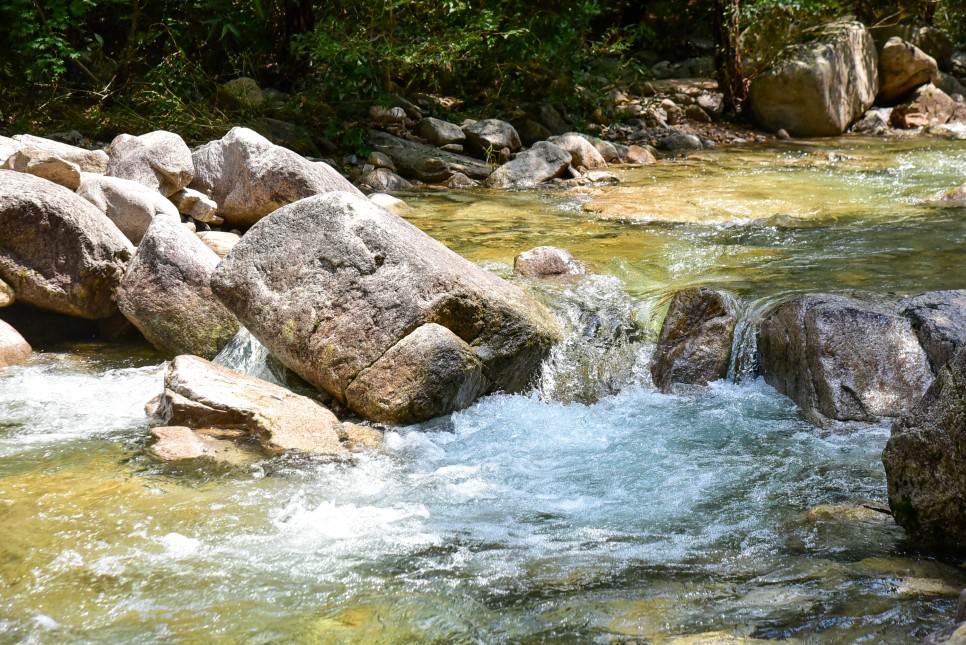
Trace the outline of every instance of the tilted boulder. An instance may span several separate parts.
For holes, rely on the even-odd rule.
[[[441,146],[454,143],[459,144],[465,142],[466,136],[461,128],[457,125],[452,123],[431,117],[427,117],[419,121],[416,127],[416,134],[434,146]]]
[[[77,191],[79,195],[95,206],[111,220],[132,243],[138,244],[153,221],[157,218],[163,218],[180,224],[181,218],[175,205],[155,190],[134,181],[111,176],[88,173],[82,173],[81,184]]]
[[[900,313],[910,321],[928,357],[934,372],[937,373],[950,360],[958,349],[966,345],[966,289],[928,292],[903,301]]]
[[[134,248],[117,227],[94,206],[68,189],[40,178],[11,171],[0,170],[0,277],[14,289],[18,301],[56,312],[89,319],[108,318],[117,312],[114,297],[115,291]]]
[[[914,409],[894,424],[882,458],[888,484],[889,504],[896,522],[905,529],[917,543],[929,547],[966,549],[966,457],[966,348],[961,348],[950,362],[941,369],[935,381]]]
[[[277,211],[249,231],[214,271],[212,290],[283,364],[341,403],[383,422],[414,422],[464,406],[481,394],[497,390],[518,391],[525,388],[561,331],[547,310],[519,289],[462,258],[403,219],[355,195],[337,192],[306,199]]]
[[[706,288],[689,288],[676,293],[668,309],[657,344],[651,369],[654,384],[663,391],[669,391],[674,384],[704,385],[727,376],[731,357],[736,318],[722,294]]]
[[[909,320],[899,315],[894,304],[865,302],[842,296],[823,294],[809,294],[780,305],[766,316],[760,327],[761,368],[765,381],[795,401],[803,410],[809,421],[821,427],[848,421],[874,422],[883,417],[897,417],[917,403],[933,378],[927,355],[921,346]]]
[[[211,292],[210,277],[221,258],[177,220],[160,217],[152,224],[143,238],[118,288],[117,299],[119,309],[144,335],[158,349],[169,354],[192,354],[212,359],[234,337],[240,326],[237,320]]]
[[[32,355],[32,349],[28,342],[10,325],[0,319],[0,368],[22,364]]]
[[[272,452],[293,451],[323,455],[338,454],[343,450],[339,440],[339,420],[320,403],[263,380],[243,375],[195,356],[177,356],[170,364],[165,376],[164,389],[156,414],[168,425],[201,428],[242,429],[256,437],[265,449]]]
[[[81,180],[81,170],[76,163],[62,159],[51,153],[34,148],[24,147],[13,153],[0,165],[0,169],[6,169],[33,175],[46,179],[71,190],[75,190],[79,187]]]
[[[321,162],[312,162],[292,151],[274,144],[264,137],[247,128],[235,127],[221,139],[204,145],[193,153],[195,177],[190,187],[204,193],[219,205],[218,213],[228,224],[247,227],[252,225],[266,215],[283,206],[307,197],[337,190],[362,195],[350,182],[329,166]]]
[[[181,137],[175,133],[161,130],[138,136],[123,134],[116,137],[111,144],[111,153],[105,174],[134,181],[158,192],[167,197],[181,190],[190,184],[194,175],[194,169],[191,152]]]
[[[391,158],[401,175],[408,178],[433,183],[445,181],[459,172],[473,179],[485,179],[492,170],[486,163],[466,156],[445,151],[429,146],[397,137],[381,131],[370,130],[368,142],[375,150],[384,154]]]
[[[568,168],[572,160],[571,154],[562,148],[552,143],[546,142],[538,142],[530,149],[520,153],[513,159],[495,170],[485,181],[485,185],[492,188],[514,189],[531,188],[547,180],[561,176]]]
[[[514,260],[514,271],[525,277],[542,279],[569,276],[583,275],[587,273],[587,268],[584,263],[574,258],[570,252],[564,249],[550,246],[540,246],[517,255]]]
[[[878,104],[893,105],[917,87],[938,80],[939,70],[935,60],[917,47],[894,36],[886,42],[879,56],[879,93],[877,99]]]
[[[466,137],[467,151],[481,156],[489,154],[497,153],[504,148],[508,148],[512,152],[519,150],[522,144],[519,135],[510,123],[496,119],[484,119],[461,127]]]
[[[862,24],[854,22],[828,24],[812,42],[790,46],[780,56],[779,61],[756,78],[750,89],[751,109],[755,119],[763,128],[775,132],[782,128],[795,137],[832,136],[841,134],[872,105],[878,90],[877,70],[878,56],[871,36]]]
[[[103,173],[107,170],[109,156],[102,150],[90,150],[48,139],[31,135],[16,135],[12,138],[25,147],[29,147],[49,153],[61,159],[77,164],[82,172]]]
[[[607,163],[602,155],[590,141],[576,133],[568,133],[563,135],[551,137],[549,142],[562,148],[571,154],[572,159],[571,164],[576,167],[582,166],[587,169],[593,169],[606,167]]]

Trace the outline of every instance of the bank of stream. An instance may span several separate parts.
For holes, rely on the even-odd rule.
[[[966,147],[951,141],[846,139],[710,151],[653,166],[617,170],[622,184],[583,192],[426,191],[407,196],[409,220],[459,253],[509,278],[515,254],[542,244],[561,246],[595,266],[595,275],[571,282],[522,283],[560,314],[570,330],[531,393],[489,396],[462,412],[414,426],[387,428],[385,447],[337,461],[290,457],[234,466],[161,464],[149,455],[143,404],[161,390],[164,359],[141,343],[42,346],[29,364],[0,371],[0,643],[126,642],[381,643],[424,642],[670,642],[683,636],[721,632],[737,637],[812,642],[913,642],[950,623],[966,573],[958,563],[916,555],[888,516],[874,509],[887,505],[881,460],[888,424],[835,433],[810,426],[793,403],[753,376],[754,321],[770,304],[804,291],[917,292],[965,287],[966,208],[925,203],[964,181]],[[698,285],[728,291],[742,314],[731,380],[664,395],[651,388],[647,366],[663,307],[678,288]]]

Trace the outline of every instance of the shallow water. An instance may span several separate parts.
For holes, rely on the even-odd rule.
[[[411,196],[413,222],[462,254],[509,277],[514,254],[540,244],[558,244],[595,263],[601,275],[577,283],[528,285],[560,314],[571,333],[550,359],[539,387],[527,395],[487,397],[463,412],[419,426],[389,429],[385,449],[355,454],[344,462],[285,457],[242,467],[161,464],[148,455],[143,403],[159,392],[164,366],[150,351],[100,345],[48,348],[26,366],[0,372],[0,643],[126,642],[385,643],[434,642],[671,642],[675,636],[718,632],[767,640],[911,643],[950,622],[966,570],[906,551],[901,530],[873,507],[885,505],[885,482],[879,458],[889,431],[885,424],[837,434],[809,427],[793,404],[760,381],[748,378],[674,395],[657,394],[650,388],[647,363],[663,303],[679,287],[702,284],[727,289],[750,321],[767,304],[801,291],[858,289],[909,293],[938,288],[966,288],[963,271],[966,210],[920,204],[965,180],[966,150],[961,144],[841,140],[823,146],[855,157],[841,162],[790,147],[704,152],[701,159],[621,171],[626,183],[598,194],[476,192]],[[582,209],[589,198],[624,208],[616,219]]]

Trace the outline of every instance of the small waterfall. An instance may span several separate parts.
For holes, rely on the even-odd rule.
[[[290,378],[287,370],[272,355],[246,328],[242,327],[232,339],[212,361],[218,364],[227,367],[239,373],[258,378],[278,385],[287,386]]]
[[[786,293],[744,301],[736,300],[732,303],[737,320],[733,338],[731,359],[728,372],[728,380],[735,383],[740,383],[757,377],[760,369],[760,359],[758,343],[758,332],[762,321],[767,313],[794,294]]]

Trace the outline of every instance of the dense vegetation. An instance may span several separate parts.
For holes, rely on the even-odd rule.
[[[121,130],[134,131],[166,127],[193,139],[208,138],[245,115],[223,114],[213,100],[218,82],[249,75],[264,85],[297,95],[279,110],[278,118],[342,135],[345,121],[365,114],[366,107],[395,93],[423,92],[455,97],[467,108],[497,113],[518,101],[549,98],[580,114],[591,114],[603,93],[578,88],[600,88],[602,78],[632,86],[648,79],[650,66],[658,60],[717,55],[717,70],[737,108],[747,82],[785,43],[818,22],[852,14],[868,24],[905,21],[941,26],[955,38],[963,38],[966,10],[959,0],[564,0],[551,4],[514,0],[234,0],[6,0],[0,4],[0,41],[7,43],[0,78],[6,89],[0,103],[0,130],[40,131],[69,126],[106,138]]]

